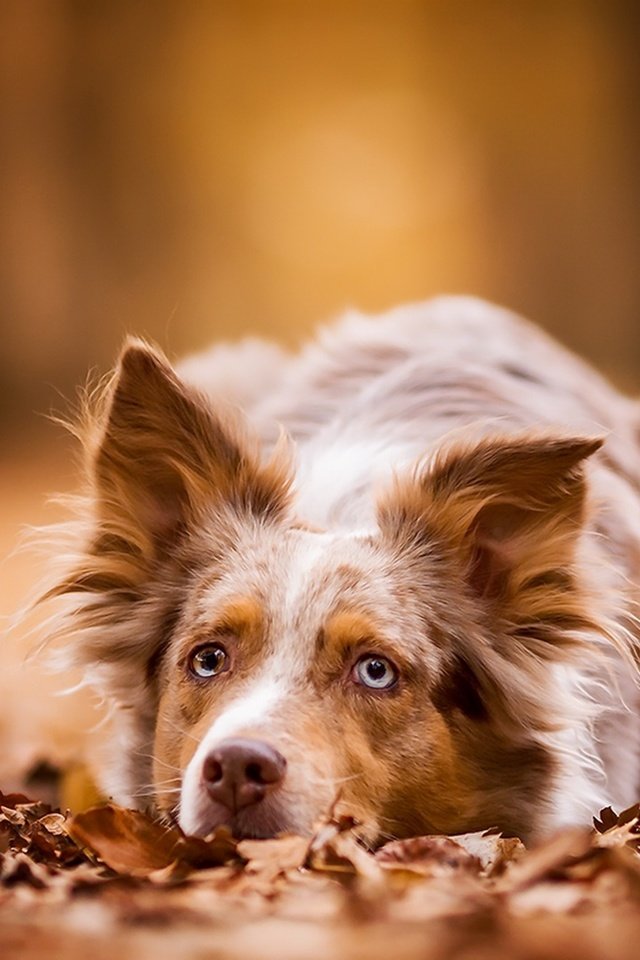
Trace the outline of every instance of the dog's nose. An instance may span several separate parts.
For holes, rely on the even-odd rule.
[[[230,738],[221,742],[206,758],[203,765],[203,778],[209,795],[232,813],[261,801],[268,791],[282,782],[286,769],[286,760],[280,753],[264,741],[253,739]]]

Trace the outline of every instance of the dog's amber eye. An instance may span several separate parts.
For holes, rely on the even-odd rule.
[[[386,657],[371,655],[367,655],[359,659],[354,668],[354,678],[356,682],[371,689],[384,690],[394,686],[398,678],[398,672],[394,665]]]
[[[191,673],[196,676],[203,679],[214,677],[228,669],[228,657],[224,648],[219,644],[209,644],[196,649],[189,655],[189,668]]]

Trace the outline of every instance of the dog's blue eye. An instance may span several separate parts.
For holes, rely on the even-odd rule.
[[[210,678],[218,675],[226,670],[228,658],[225,650],[220,644],[210,644],[196,649],[190,654],[189,661],[189,670],[196,676],[200,678]]]
[[[357,682],[371,689],[388,689],[396,684],[398,677],[398,671],[390,661],[384,657],[372,655],[368,655],[361,658],[355,665],[355,678]]]

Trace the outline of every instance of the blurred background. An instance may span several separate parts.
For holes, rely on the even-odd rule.
[[[442,292],[471,292],[497,301],[535,319],[630,390],[640,392],[640,99],[637,4],[612,0],[376,0],[299,3],[294,0],[157,0],[152,4],[127,0],[4,0],[0,6],[0,431],[0,614],[12,613],[39,572],[33,556],[12,554],[21,526],[57,518],[58,508],[45,505],[45,493],[73,487],[74,469],[68,439],[45,416],[51,409],[64,410],[89,369],[108,370],[126,331],[145,334],[176,355],[248,333],[273,336],[293,346],[317,324],[350,305],[371,311]],[[53,700],[47,694],[55,684],[21,661],[27,638],[14,632],[3,643],[0,677],[0,786],[20,777],[40,759],[72,763],[96,715],[85,699]]]

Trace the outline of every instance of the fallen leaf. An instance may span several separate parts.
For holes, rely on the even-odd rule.
[[[37,822],[48,832],[56,836],[64,836],[67,834],[66,825],[66,819],[64,815],[60,813],[50,813],[40,818]]]
[[[479,858],[454,839],[443,836],[424,836],[391,842],[382,847],[376,854],[376,861],[386,869],[409,869],[428,876],[443,870],[465,870],[478,874],[483,867]]]
[[[26,804],[29,805],[32,803],[27,796],[19,793],[4,794],[0,789],[0,806],[11,808],[14,808],[18,805]]]
[[[506,866],[521,859],[526,853],[526,848],[520,839],[515,837],[503,837],[499,832],[488,832],[457,835],[453,838],[470,853],[476,856],[481,862],[483,871],[489,876],[494,876],[501,872]]]
[[[221,865],[238,858],[237,845],[227,830],[220,828],[208,839],[185,836],[178,827],[163,825],[142,812],[108,805],[93,808],[72,818],[66,825],[67,832],[80,846],[91,851],[115,872],[137,877],[145,877],[176,864],[190,869],[200,867]]]
[[[305,861],[309,845],[309,840],[292,834],[274,839],[258,840],[243,840],[238,843],[238,852],[247,862],[247,871],[251,873],[260,874],[263,879],[267,876],[273,878],[288,871],[300,868]]]
[[[530,851],[520,859],[512,863],[499,882],[501,889],[514,891],[523,889],[537,882],[555,877],[585,857],[590,855],[593,848],[593,835],[591,831],[580,828],[573,828],[556,835],[544,844]]]
[[[599,818],[595,817],[593,819],[594,827],[599,834],[603,834],[611,830],[624,825],[635,825],[636,832],[640,834],[640,803],[636,803],[617,814],[609,807],[604,808],[600,812]]]

